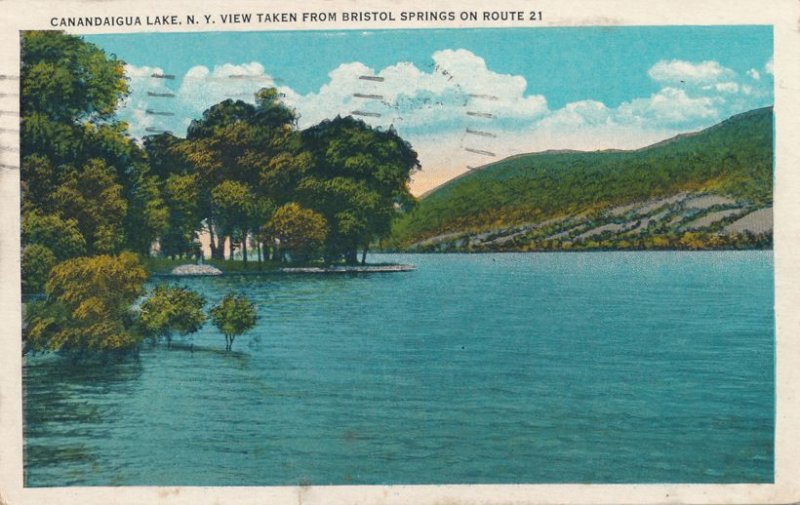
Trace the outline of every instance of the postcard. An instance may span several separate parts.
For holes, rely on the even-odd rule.
[[[787,1],[637,1],[353,2],[70,2],[7,2],[0,24],[0,158],[3,346],[0,385],[0,504],[109,503],[485,504],[489,503],[785,503],[799,500],[797,280],[800,102],[800,5]]]

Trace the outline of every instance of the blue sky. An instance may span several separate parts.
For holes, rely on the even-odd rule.
[[[424,168],[412,186],[418,194],[467,169],[511,154],[549,149],[637,148],[678,133],[709,126],[731,115],[772,103],[772,29],[766,26],[682,27],[633,27],[410,30],[313,32],[232,32],[93,35],[84,37],[127,62],[132,92],[120,114],[137,137],[161,128],[182,135],[189,120],[217,101],[229,97],[250,100],[253,92],[266,85],[276,85],[301,115],[301,128],[333,115],[359,110],[382,114],[364,119],[376,126],[392,125],[417,148]],[[146,109],[175,111],[175,117],[146,114]],[[175,74],[176,80],[152,79],[152,72]],[[149,96],[147,92],[175,92],[174,99]],[[382,95],[382,100],[354,99],[353,94]],[[382,76],[382,83],[357,79],[362,75]],[[466,112],[490,113],[495,117],[483,118]],[[473,135],[466,131],[482,131],[492,135]],[[492,157],[473,150],[493,153]]]

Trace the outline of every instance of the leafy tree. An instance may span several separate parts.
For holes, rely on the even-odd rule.
[[[164,133],[156,135],[146,136],[143,140],[144,149],[147,155],[151,174],[155,176],[162,181],[166,181],[170,176],[177,175],[185,175],[193,172],[192,166],[186,158],[182,151],[181,146],[186,140],[174,136],[170,133]]]
[[[81,38],[54,31],[26,31],[22,33],[21,54],[21,81],[22,115],[42,114],[54,121],[68,123],[81,119],[106,119],[112,116],[119,100],[129,92],[122,62],[108,56],[94,44],[85,43]]]
[[[293,129],[295,114],[278,100],[277,90],[267,89],[258,92],[255,106],[241,101],[226,100],[211,107],[204,112],[202,118],[192,122],[188,128],[186,141],[175,148],[193,166],[199,177],[201,213],[206,220],[211,240],[212,257],[222,258],[224,241],[229,235],[238,234],[245,242],[254,220],[245,218],[235,227],[229,222],[218,222],[220,218],[224,221],[227,216],[218,213],[220,196],[215,201],[213,193],[223,182],[233,182],[246,186],[255,199],[260,198],[277,202],[302,168],[302,156],[297,161],[280,156],[299,147],[299,139]],[[257,206],[248,213],[250,217],[259,208],[267,208]]]
[[[101,159],[93,159],[80,171],[72,171],[66,175],[63,183],[56,188],[52,198],[57,210],[63,215],[76,220],[81,234],[87,241],[87,250],[88,254],[118,252],[124,244],[123,220],[128,208],[128,203],[122,196],[123,188],[118,182],[113,171]]]
[[[265,235],[279,241],[282,250],[289,253],[294,261],[304,262],[317,256],[321,251],[327,235],[327,224],[324,217],[310,209],[306,209],[293,202],[279,208],[265,227]]]
[[[22,212],[38,211],[44,213],[49,213],[53,211],[50,197],[58,182],[57,173],[49,159],[41,155],[33,154],[21,159],[21,202]]]
[[[197,245],[198,233],[202,226],[202,220],[199,207],[199,188],[196,174],[188,174],[184,175],[174,174],[168,177],[164,184],[164,197],[169,212],[167,228],[160,240],[161,251],[164,255],[174,257],[193,253]]]
[[[58,214],[43,215],[36,211],[24,213],[22,223],[22,243],[46,246],[58,260],[64,260],[68,258],[83,255],[86,250],[86,242],[78,227],[76,219],[62,219]]]
[[[206,316],[202,309],[206,302],[203,296],[185,287],[173,287],[159,284],[141,305],[139,319],[146,334],[154,338],[166,338],[168,345],[171,344],[172,334],[176,332],[184,336],[198,331],[206,321]]]
[[[22,289],[23,293],[38,293],[42,292],[50,271],[57,262],[55,254],[46,246],[39,244],[33,244],[24,248],[21,262],[22,270]]]
[[[151,172],[145,152],[127,134],[127,127],[124,123],[85,125],[84,147],[78,160],[84,165],[93,159],[102,159],[115,174],[117,182],[122,186],[121,196],[127,203],[127,211],[122,220],[125,239],[124,243],[125,247],[141,254],[149,254],[152,243],[164,232],[167,226],[168,212],[160,192],[158,178]]]
[[[212,214],[223,236],[230,236],[232,249],[234,238],[238,236],[242,244],[243,258],[245,265],[247,261],[247,236],[252,216],[254,212],[254,197],[250,188],[244,183],[233,181],[223,181],[212,190]]]
[[[60,214],[62,219],[76,219],[87,242],[87,253],[119,251],[124,248],[147,254],[151,244],[165,228],[167,215],[155,177],[150,174],[145,153],[127,134],[127,124],[112,121],[115,108],[128,91],[123,62],[107,55],[100,48],[77,37],[57,32],[29,31],[22,34],[21,95],[21,130],[23,211],[37,210],[44,214]],[[102,199],[105,195],[80,190],[83,183],[98,183],[111,191],[113,209],[106,220],[88,219],[89,207],[95,206],[101,214],[109,210]],[[70,196],[78,196],[77,204],[69,204]]]
[[[135,254],[124,252],[117,256],[104,255],[71,259],[57,265],[52,269],[45,287],[47,297],[44,301],[34,303],[26,316],[28,327],[26,334],[26,348],[35,351],[62,351],[82,355],[88,351],[119,351],[133,349],[141,343],[142,335],[135,331],[135,318],[130,309],[132,303],[144,293],[144,284],[147,274]]]
[[[348,263],[356,263],[358,247],[363,250],[362,263],[371,242],[389,235],[392,220],[397,214],[397,210],[410,209],[414,202],[408,187],[411,175],[419,166],[416,152],[391,128],[387,131],[372,128],[361,121],[348,116],[325,121],[302,132],[304,146],[313,156],[313,166],[308,175],[299,185],[303,203],[323,214],[330,226],[325,253],[330,257],[343,256]]]
[[[237,296],[231,293],[225,296],[221,302],[210,310],[210,314],[213,322],[218,329],[224,334],[226,341],[226,350],[231,350],[236,337],[251,329],[255,326],[257,316],[255,305],[243,296]]]

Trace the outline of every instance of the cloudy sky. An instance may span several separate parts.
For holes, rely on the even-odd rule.
[[[412,190],[418,195],[463,172],[510,155],[552,149],[625,149],[641,147],[682,132],[697,130],[744,111],[773,104],[772,33],[769,27],[740,26],[736,27],[548,28],[521,29],[276,32],[100,35],[85,37],[126,62],[131,92],[118,116],[129,123],[132,134],[139,137],[164,129],[183,137],[189,122],[209,106],[227,98],[252,101],[255,90],[274,85],[284,94],[284,100],[300,114],[299,127],[305,128],[327,118],[359,112],[367,123],[385,128],[391,125],[417,149],[423,169],[413,177]],[[174,75],[175,79],[153,79],[152,74]]]

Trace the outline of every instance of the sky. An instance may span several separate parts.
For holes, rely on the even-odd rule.
[[[668,27],[607,27],[344,31],[160,33],[83,36],[125,62],[131,92],[118,112],[136,138],[165,129],[183,137],[189,122],[211,105],[229,97],[252,102],[254,92],[263,87],[276,86],[287,104],[300,114],[299,127],[305,128],[325,119],[361,111],[359,118],[376,127],[392,127],[416,149],[423,169],[412,176],[411,191],[419,195],[465,171],[516,154],[554,149],[630,149],[642,147],[683,132],[702,129],[738,113],[773,104],[772,29],[767,26]],[[175,75],[174,79],[153,78],[153,74]]]

